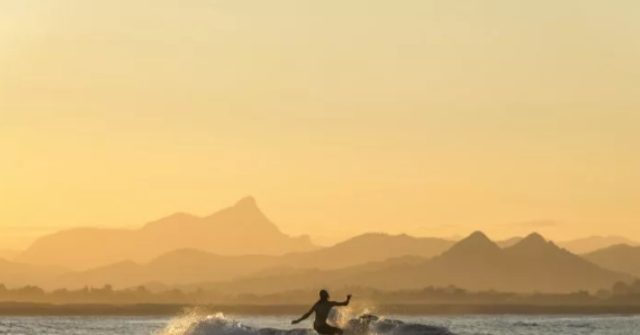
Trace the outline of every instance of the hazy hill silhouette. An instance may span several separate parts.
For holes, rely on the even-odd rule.
[[[17,250],[11,249],[0,249],[0,259],[2,259],[10,261],[12,260],[22,252]]]
[[[145,264],[140,264],[128,261],[62,276],[56,286],[75,287],[88,285],[99,286],[110,284],[116,287],[125,287],[153,282],[161,282],[165,284],[189,284],[208,281],[227,280],[253,274],[260,275],[304,272],[308,269],[328,270],[351,266],[407,255],[431,257],[447,249],[453,242],[435,238],[418,238],[405,235],[390,235],[379,233],[368,233],[346,240],[333,246],[308,252],[292,253],[279,256],[261,256],[257,255],[237,256],[223,256],[192,249],[177,250],[162,255]]]
[[[140,264],[130,261],[119,262],[114,264],[85,271],[65,274],[58,279],[54,285],[58,287],[66,287],[73,288],[87,286],[101,287],[108,284],[118,288],[123,288],[154,283],[161,283],[166,286],[182,285],[221,280],[229,280],[237,276],[246,275],[274,265],[278,257],[253,255],[243,256],[221,256],[198,250],[190,249],[181,249],[164,254],[145,264]]]
[[[594,290],[609,287],[617,281],[632,279],[628,275],[606,270],[558,247],[537,234],[531,234],[513,246],[503,249],[488,239],[483,233],[477,232],[454,245],[451,249],[432,259],[405,257],[332,271],[310,271],[282,276],[257,276],[217,286],[230,291],[252,292],[259,290],[265,293],[286,289],[303,289],[321,286],[341,287],[346,286],[367,286],[382,289],[414,289],[430,286],[444,286],[453,285],[472,290],[491,290],[521,292],[571,292],[579,290]]]
[[[0,284],[3,284],[8,287],[15,287],[29,285],[39,285],[43,286],[54,281],[57,277],[66,272],[66,269],[49,266],[37,266],[9,261],[0,258]]]
[[[628,273],[636,276],[640,276],[640,247],[636,247],[624,244],[612,246],[602,249],[583,255],[584,258],[604,268],[616,271]]]
[[[635,249],[614,249],[587,256],[593,263],[557,246],[535,233],[524,238],[516,237],[495,243],[481,232],[476,232],[458,242],[441,239],[371,233],[363,234],[325,248],[314,247],[307,237],[294,238],[284,234],[260,211],[253,198],[248,197],[227,208],[205,217],[199,217],[184,213],[178,213],[147,224],[138,230],[80,228],[60,232],[40,238],[12,262],[0,263],[0,270],[9,269],[0,274],[0,282],[41,285],[47,287],[103,286],[128,287],[144,284],[179,286],[215,283],[216,288],[232,292],[265,293],[299,288],[304,289],[322,286],[367,286],[383,289],[414,289],[429,286],[457,286],[472,290],[564,292],[585,289],[592,290],[611,286],[615,281],[631,279],[628,275],[610,270],[635,272]],[[67,267],[75,271],[64,273],[51,265]],[[611,239],[596,239],[598,243],[609,243]]]
[[[189,248],[198,249],[224,255],[260,254],[272,255],[316,249],[307,236],[291,237],[283,233],[259,210],[254,199],[248,196],[234,205],[206,217],[199,217],[183,213],[178,213],[150,223],[138,230],[81,228],[68,230],[45,236],[37,240],[15,259],[21,262],[62,266],[74,269],[84,269],[127,260],[145,262],[164,253],[178,249]]]
[[[633,246],[638,245],[638,243],[627,238],[619,236],[591,236],[589,237],[566,241],[558,242],[558,245],[576,254],[584,254],[614,245],[625,244]]]
[[[501,249],[483,234],[478,232],[460,242],[449,251],[424,265],[427,271],[425,279],[439,286],[450,284],[476,290],[487,290],[491,289],[517,292],[537,290],[543,292],[564,292],[582,289],[592,290],[609,286],[617,280],[628,279],[627,276],[600,268],[569,252],[556,246],[553,242],[546,241],[543,237],[535,233],[531,234],[512,246]]]
[[[619,280],[630,280],[629,276],[603,269],[564,249],[557,246],[552,241],[546,241],[542,236],[534,233],[512,247],[504,249],[508,260],[509,267],[507,271],[515,283],[521,282],[521,287],[525,287],[530,283],[535,282],[540,291],[551,292],[558,292],[574,290],[594,290],[609,286]]]
[[[330,247],[308,252],[285,255],[279,264],[294,267],[299,267],[323,269],[334,269],[404,256],[415,256],[428,258],[438,255],[452,246],[455,242],[438,238],[414,237],[405,234],[395,235],[380,233],[367,233],[346,240]]]

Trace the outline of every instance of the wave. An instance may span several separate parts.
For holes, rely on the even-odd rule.
[[[263,328],[246,326],[239,322],[227,318],[220,313],[214,315],[202,316],[193,313],[173,320],[159,335],[318,335],[314,330],[301,328],[291,329]],[[414,323],[406,323],[400,320],[382,318],[371,314],[365,314],[348,320],[343,326],[345,335],[454,335],[447,328]]]

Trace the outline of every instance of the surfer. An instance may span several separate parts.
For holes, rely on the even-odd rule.
[[[330,311],[334,306],[348,306],[352,295],[347,295],[347,299],[342,302],[329,301],[329,293],[324,289],[319,292],[320,298],[311,308],[310,310],[298,319],[292,321],[291,324],[296,324],[308,318],[311,314],[315,312],[314,328],[320,335],[339,335],[343,334],[343,330],[339,328],[332,326],[327,323],[327,319]]]

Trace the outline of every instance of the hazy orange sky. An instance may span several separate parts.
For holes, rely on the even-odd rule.
[[[535,230],[558,240],[594,234],[617,234],[640,239],[640,2],[633,0],[512,1],[412,0],[403,1],[341,0],[109,0],[0,0],[0,248],[21,248],[41,234],[77,225],[133,227],[179,210],[205,215],[251,193],[265,211],[288,234],[308,233],[324,244],[366,230],[436,236],[463,235],[480,228],[496,239]]]

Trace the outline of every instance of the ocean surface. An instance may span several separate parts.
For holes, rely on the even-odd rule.
[[[0,334],[28,334],[51,335],[63,334],[112,335],[116,334],[151,335],[314,335],[309,321],[293,328],[289,323],[293,316],[244,316],[200,315],[194,313],[174,318],[162,317],[16,317],[0,317]],[[640,316],[618,316],[614,315],[598,316],[527,316],[513,315],[487,316],[483,315],[449,316],[408,316],[397,315],[384,317],[376,321],[366,321],[363,329],[360,319],[337,320],[353,334],[400,335],[430,335],[434,334],[483,335],[588,335],[625,335],[640,334]]]

